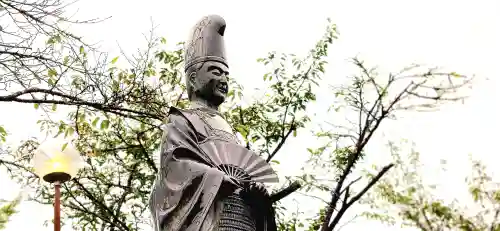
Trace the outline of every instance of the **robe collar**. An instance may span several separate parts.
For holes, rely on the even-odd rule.
[[[197,110],[207,113],[213,116],[216,115],[218,115],[222,117],[222,114],[218,111],[207,106],[199,102],[195,101],[193,101],[192,103],[191,101],[190,109]]]

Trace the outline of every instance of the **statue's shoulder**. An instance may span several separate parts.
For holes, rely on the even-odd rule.
[[[196,116],[195,112],[191,109],[183,109],[171,106],[169,110],[169,114],[168,118],[176,118],[181,117],[185,119],[190,120],[191,117]]]
[[[182,109],[174,107],[171,107],[169,110],[168,123],[172,123],[180,125],[193,130],[196,131],[202,135],[206,137],[208,135],[207,130],[206,124],[204,123],[200,117],[196,112],[195,109]]]
[[[202,124],[198,114],[196,113],[194,109],[182,109],[175,107],[170,107],[169,111],[168,122],[173,122],[175,121],[180,122],[187,123],[196,128]]]
[[[173,106],[169,108],[168,117],[173,117],[178,116],[183,114],[182,111],[184,110],[176,107],[173,107]]]

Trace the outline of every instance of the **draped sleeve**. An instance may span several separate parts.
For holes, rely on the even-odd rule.
[[[167,124],[164,129],[164,133],[161,150],[160,158],[160,166],[155,183],[152,189],[150,200],[150,207],[154,229],[156,231],[160,231],[167,230],[171,231],[186,230],[208,230],[215,225],[215,221],[214,216],[216,208],[214,201],[223,179],[223,173],[212,166],[198,145],[198,140],[205,138],[195,130],[193,126],[179,110],[172,110]]]

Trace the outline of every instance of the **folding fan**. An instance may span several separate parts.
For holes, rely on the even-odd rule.
[[[233,177],[241,182],[250,182],[273,183],[278,182],[278,177],[269,163],[255,153],[240,145],[223,141],[216,141],[207,142],[200,145],[203,150],[208,157],[208,158],[212,160],[217,168],[228,175]]]

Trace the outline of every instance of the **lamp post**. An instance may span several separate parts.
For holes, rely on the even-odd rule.
[[[54,208],[54,231],[60,231],[61,224],[60,219],[60,190],[61,184],[69,180],[76,175],[81,166],[82,163],[80,155],[76,149],[70,144],[62,142],[59,140],[51,140],[42,144],[41,144],[34,154],[34,165],[35,173],[45,181],[54,185],[55,189]]]

